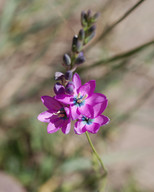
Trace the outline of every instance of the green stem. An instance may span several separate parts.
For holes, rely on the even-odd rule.
[[[119,54],[109,58],[105,59],[104,59],[97,61],[87,68],[89,69],[93,68],[97,66],[104,65],[115,61],[129,57],[139,52],[152,45],[154,45],[154,40],[147,42],[129,51],[122,53]],[[81,73],[83,71],[87,70],[86,68],[88,67],[83,67],[81,68],[77,71]]]
[[[106,170],[102,161],[95,148],[91,140],[87,131],[85,132],[89,143],[93,151],[101,165],[103,169],[103,173],[104,171],[103,176],[104,177],[106,177],[107,173],[107,170]]]

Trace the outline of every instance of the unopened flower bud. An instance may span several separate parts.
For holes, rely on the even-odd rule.
[[[75,61],[76,62],[74,63],[78,65],[83,63],[84,61],[85,63],[85,58],[83,52],[80,52],[78,56]]]
[[[83,10],[81,13],[81,25],[84,27],[86,27],[88,23],[87,22],[87,16],[85,12]]]
[[[60,72],[55,72],[55,80],[61,80],[64,76],[64,74]]]
[[[78,52],[78,53],[82,50],[83,42],[79,40],[78,39],[76,52]]]
[[[91,16],[91,12],[90,8],[87,12],[87,19],[89,20]]]
[[[93,33],[96,29],[96,25],[92,25],[88,30],[88,34],[91,35],[91,33]]]
[[[75,87],[73,82],[68,82],[68,83],[65,88],[65,92],[68,94],[73,94],[74,90]]]
[[[73,76],[72,70],[71,72],[70,70],[66,72],[65,75],[65,79],[68,80],[72,79],[72,74]]]
[[[83,29],[82,28],[79,32],[78,37],[79,40],[83,41],[85,36],[85,33]]]
[[[56,95],[59,94],[64,94],[65,93],[65,89],[63,85],[61,85],[58,81],[54,86],[54,91]]]
[[[71,59],[69,55],[68,54],[64,54],[63,59],[64,62],[66,66],[69,66],[71,63]]]
[[[72,45],[72,51],[75,52],[77,51],[77,47],[78,37],[76,34],[73,38]]]
[[[78,36],[77,45],[77,52],[80,52],[82,49],[84,41],[85,35],[85,33],[83,29],[82,28],[79,32]]]

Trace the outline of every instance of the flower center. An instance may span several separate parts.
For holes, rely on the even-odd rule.
[[[65,119],[64,120],[68,119],[67,115],[64,109],[65,108],[62,108],[56,113],[53,114],[56,115],[61,119]]]
[[[93,124],[91,123],[95,120],[93,119],[91,119],[84,116],[82,116],[82,121],[83,123],[88,125]]]
[[[88,95],[82,96],[81,94],[80,96],[80,92],[75,98],[74,96],[73,103],[73,104],[77,106],[78,107],[80,107],[84,105],[85,103],[85,99],[86,99]]]

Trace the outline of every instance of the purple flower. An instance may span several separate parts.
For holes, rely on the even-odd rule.
[[[76,72],[74,76],[73,75],[73,80],[72,80],[74,84],[74,91],[72,95],[60,94],[58,96],[57,94],[55,98],[61,102],[65,103],[66,104],[70,104],[71,114],[72,119],[74,120],[78,118],[80,114],[81,114],[87,117],[87,116],[91,116],[91,111],[93,110],[93,106],[96,106],[94,105],[100,103],[104,111],[107,106],[107,99],[105,95],[98,93],[94,93],[95,87],[95,82],[96,81],[92,80],[88,82],[83,85],[81,85],[81,81],[79,76]]]
[[[70,109],[64,105],[62,104],[52,97],[48,96],[42,96],[41,99],[43,103],[47,108],[48,110],[39,114],[38,116],[38,120],[48,123],[47,130],[48,133],[53,133],[57,131],[61,128],[61,129],[64,134],[68,134],[70,130],[71,126],[70,119]]]
[[[76,134],[80,135],[81,134],[87,131],[93,134],[97,133],[100,127],[101,126],[107,124],[109,122],[109,118],[103,115],[100,114],[104,111],[103,103],[99,103],[97,104],[92,108],[89,108],[90,112],[88,116],[81,115],[75,124],[74,130]]]

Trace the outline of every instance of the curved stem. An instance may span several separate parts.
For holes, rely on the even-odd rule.
[[[141,45],[126,52],[121,53],[106,59],[102,59],[98,61],[97,61],[91,65],[89,67],[88,65],[88,70],[97,66],[103,65],[105,66],[106,64],[110,65],[110,63],[118,60],[128,58],[133,55],[138,53],[148,47],[152,45],[154,45],[154,39]],[[83,68],[78,69],[78,73],[82,73],[80,72],[87,70],[87,66],[85,67],[81,67]]]
[[[110,26],[105,29],[105,32],[104,30],[100,37],[95,40],[87,49],[88,50],[92,48],[95,44],[99,42],[111,31],[121,22],[135,10],[138,6],[142,4],[145,0],[139,0],[136,4],[132,6],[129,10],[124,13],[124,15],[123,15],[116,21]]]
[[[91,140],[87,131],[85,133],[87,137],[89,143],[93,151],[101,165],[103,169],[103,173],[104,171],[103,176],[104,177],[106,177],[107,174],[107,170],[106,170],[102,161],[95,148]]]

